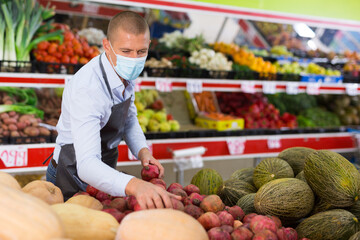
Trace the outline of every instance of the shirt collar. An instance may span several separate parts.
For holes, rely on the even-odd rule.
[[[105,72],[108,79],[109,84],[111,89],[113,89],[123,86],[125,87],[121,80],[115,71],[110,62],[106,56],[106,55],[105,51],[101,56],[102,64],[103,62]]]

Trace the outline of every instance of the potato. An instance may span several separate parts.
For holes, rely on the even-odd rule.
[[[10,132],[7,130],[3,132],[3,136],[9,136]]]
[[[17,131],[18,129],[16,124],[9,124],[8,127],[10,131]]]
[[[40,131],[40,135],[43,136],[50,136],[50,132],[47,128],[43,127],[38,127],[39,131]]]
[[[24,132],[27,136],[34,137],[38,136],[40,132],[40,130],[38,128],[34,127],[26,127],[24,130]]]
[[[17,131],[11,131],[10,136],[13,137],[20,137],[20,133]]]
[[[9,114],[5,112],[3,113],[1,113],[0,116],[1,119],[5,119],[9,118]]]
[[[13,117],[18,114],[14,111],[12,111],[7,114],[11,117]]]
[[[22,130],[26,127],[27,127],[26,123],[24,122],[18,122],[16,125],[18,130]]]
[[[15,124],[16,124],[17,120],[16,122],[16,119],[12,118],[6,118],[8,119],[3,119],[3,121],[6,125]]]
[[[35,117],[33,115],[25,114],[21,116],[20,115],[19,122],[24,122],[28,120],[29,122],[30,120],[28,119],[33,118]]]
[[[8,126],[6,124],[2,124],[1,128],[5,131],[8,130]]]

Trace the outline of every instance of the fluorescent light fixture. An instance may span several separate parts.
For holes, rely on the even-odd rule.
[[[297,23],[295,24],[294,25],[294,29],[299,36],[307,38],[314,38],[315,36],[314,30],[313,32],[306,24],[302,23]]]
[[[308,42],[307,40],[307,44],[311,50],[316,50],[317,48],[317,47],[314,41],[313,40],[309,40]]]

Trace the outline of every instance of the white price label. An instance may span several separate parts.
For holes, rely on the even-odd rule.
[[[295,82],[288,82],[286,85],[286,93],[290,95],[294,95],[298,94],[299,90],[299,84]]]
[[[281,148],[281,139],[278,137],[270,137],[267,142],[268,148],[271,149],[277,149]]]
[[[135,87],[134,88],[135,92],[140,92],[141,90],[141,80],[137,79],[136,79],[135,83]]]
[[[171,92],[172,90],[172,83],[170,79],[162,78],[158,78],[155,80],[155,84],[156,90],[157,90],[161,92]]]
[[[201,93],[202,91],[202,81],[200,80],[187,80],[186,83],[186,88],[189,93]]]
[[[201,168],[204,166],[202,156],[200,155],[192,155],[194,156],[184,157],[174,158],[174,164],[175,162],[174,170],[177,171],[181,171],[190,169]]]
[[[358,94],[358,84],[354,83],[356,84],[345,84],[346,91],[346,95],[347,94],[350,96],[354,96]]]
[[[132,161],[137,160],[137,159],[132,153],[130,149],[128,147],[128,159]],[[152,155],[153,152],[153,146],[151,142],[147,142],[147,145],[149,150]]]
[[[243,154],[245,149],[245,147],[246,139],[228,139],[227,142],[228,149],[230,153],[230,155],[236,155]]]
[[[99,5],[98,4],[84,3],[83,6],[82,12],[87,13],[96,13],[94,14],[98,13],[99,9]]]
[[[241,90],[245,93],[251,93],[251,94],[256,92],[255,85],[254,83],[241,83]]]
[[[27,166],[28,164],[28,153],[27,148],[20,146],[6,146],[6,145],[0,147],[0,158],[3,162],[6,167],[20,167]]]
[[[276,83],[274,82],[264,82],[263,85],[263,93],[268,94],[275,94],[276,92]]]
[[[306,90],[307,94],[312,95],[319,95],[320,93],[320,83],[308,83],[307,86]]]

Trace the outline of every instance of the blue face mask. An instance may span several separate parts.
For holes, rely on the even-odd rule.
[[[125,57],[121,55],[115,53],[112,47],[111,43],[110,42],[110,46],[112,50],[116,56],[116,66],[113,65],[113,66],[115,70],[118,74],[120,76],[124,79],[128,81],[132,81],[136,79],[140,74],[143,71],[145,63],[147,56],[139,58],[133,58]]]

